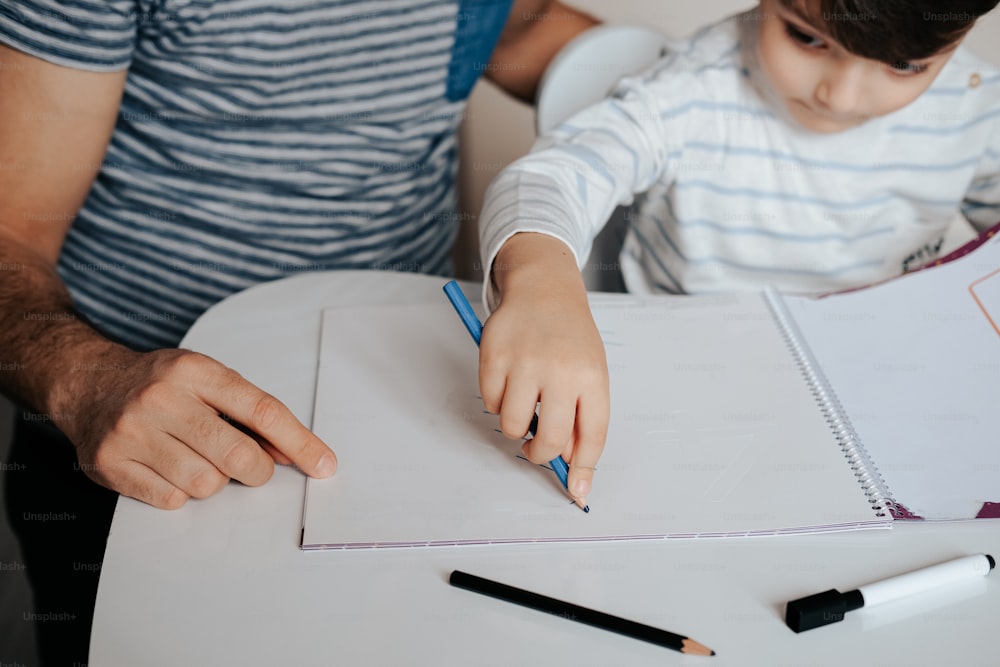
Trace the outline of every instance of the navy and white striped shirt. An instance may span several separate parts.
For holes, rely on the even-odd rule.
[[[487,63],[510,10],[511,0],[125,0],[21,0],[0,6],[0,42],[59,65],[95,71],[129,70],[119,117],[101,170],[65,241],[58,267],[81,313],[103,332],[140,350],[176,345],[195,318],[219,299],[251,285],[306,270],[362,268],[447,274],[458,217],[455,212],[456,132],[468,93]]]
[[[1000,221],[1000,71],[960,47],[920,99],[897,111],[836,134],[818,134],[796,127],[769,98],[754,53],[758,21],[752,11],[724,20],[673,46],[671,53],[642,75],[623,80],[610,98],[577,114],[538,142],[531,153],[508,167],[489,187],[481,219],[481,250],[487,268],[506,239],[518,232],[539,232],[564,240],[583,265],[593,240],[617,205],[629,204],[639,192],[620,260],[629,292],[700,293],[773,287],[792,292],[823,292],[858,286],[892,277],[936,258],[944,232],[959,211],[980,229]],[[483,293],[489,307],[496,306],[488,278]]]

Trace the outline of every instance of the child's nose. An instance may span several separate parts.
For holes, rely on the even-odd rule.
[[[849,114],[856,113],[861,101],[863,85],[864,69],[859,63],[837,63],[830,66],[824,73],[816,88],[815,97],[821,106],[833,114]]]

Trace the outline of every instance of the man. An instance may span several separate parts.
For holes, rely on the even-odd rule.
[[[596,21],[551,0],[354,2],[325,0],[264,5],[235,0],[111,0],[103,4],[31,0],[0,16],[0,243],[0,362],[0,390],[27,409],[19,414],[7,480],[7,507],[21,542],[38,612],[65,614],[68,620],[37,624],[45,662],[84,662],[99,568],[117,492],[166,509],[211,496],[232,480],[256,486],[271,477],[274,462],[294,464],[310,476],[330,476],[336,469],[336,455],[275,399],[213,359],[175,347],[192,321],[211,304],[240,289],[302,270],[342,268],[400,269],[447,274],[457,218],[454,209],[455,136],[468,94],[481,73],[518,98],[530,100],[548,61],[567,41]]]

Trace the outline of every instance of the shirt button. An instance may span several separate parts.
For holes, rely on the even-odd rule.
[[[978,87],[981,83],[982,79],[980,73],[972,73],[969,78],[969,84],[968,84],[970,88],[974,88]]]

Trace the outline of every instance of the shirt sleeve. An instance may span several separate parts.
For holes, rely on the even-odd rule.
[[[1000,222],[1000,115],[994,120],[989,142],[985,149],[961,206],[963,216],[979,231],[984,231]],[[996,112],[1000,114],[1000,108]]]
[[[18,0],[0,3],[0,42],[12,48],[60,66],[99,72],[121,71],[130,65],[136,39],[138,22],[142,15],[137,0],[80,1],[34,0]]]
[[[484,271],[483,303],[490,313],[499,302],[491,281],[494,258],[506,240],[517,233],[534,232],[556,237],[568,245],[582,269],[594,240],[617,206],[631,203],[635,194],[649,189],[668,169],[670,160],[679,153],[684,130],[683,100],[690,98],[697,79],[683,72],[670,72],[669,58],[643,76],[623,79],[607,99],[576,114],[551,133],[539,139],[529,154],[504,169],[488,187],[480,220],[480,242]]]

